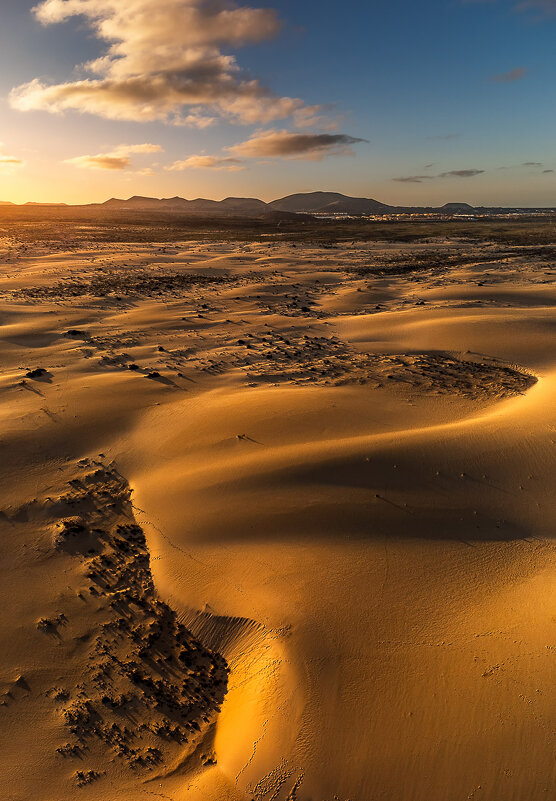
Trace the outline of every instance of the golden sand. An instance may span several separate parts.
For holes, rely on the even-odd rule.
[[[1,242],[0,502],[2,611],[0,794],[8,801],[145,801],[154,797],[181,801],[548,801],[556,795],[554,764],[554,482],[556,454],[556,294],[551,263],[526,249],[445,240],[425,245],[357,244],[331,249],[314,244],[202,242],[146,245],[102,243],[67,251],[44,247],[20,249],[7,239]],[[445,268],[425,264],[431,250],[447,259]],[[399,270],[405,258],[423,260],[418,269]]]

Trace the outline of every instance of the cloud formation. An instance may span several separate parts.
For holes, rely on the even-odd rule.
[[[396,182],[407,183],[421,183],[426,180],[432,180],[437,176],[429,175],[414,175],[410,176],[403,176],[391,179]]]
[[[441,173],[438,177],[443,178],[451,177],[466,178],[470,178],[485,173],[485,170],[477,169],[465,169],[461,170],[454,170],[446,172]]]
[[[242,74],[234,56],[224,53],[223,49],[264,41],[278,32],[280,24],[274,10],[235,6],[225,0],[69,0],[43,0],[34,9],[35,16],[45,25],[63,22],[75,16],[83,17],[99,39],[107,44],[106,53],[83,66],[93,77],[50,85],[37,78],[12,90],[10,100],[12,107],[23,111],[43,110],[55,113],[70,110],[90,113],[111,119],[141,121],[163,120],[174,124],[207,127],[219,116],[241,123],[263,123],[294,116],[298,125],[319,115],[320,106],[307,107],[301,99],[277,96],[255,79]]]
[[[227,150],[237,156],[248,158],[277,158],[300,159],[314,161],[319,161],[328,156],[337,156],[354,155],[352,145],[368,141],[343,134],[328,134],[292,132],[284,130],[265,130],[254,133],[248,140],[231,147]]]
[[[6,154],[2,152],[2,143],[0,143],[0,172],[10,172],[16,169],[25,165],[25,161],[18,157],[12,155]]]
[[[426,180],[433,180],[437,178],[446,178],[450,177],[463,178],[470,178],[485,173],[485,170],[477,169],[464,169],[460,170],[453,170],[441,173],[437,175],[420,175],[402,176],[391,179],[396,182],[407,183],[421,183]]]
[[[516,67],[504,73],[498,74],[492,76],[491,80],[496,83],[512,83],[520,80],[524,78],[527,73],[526,67]]]
[[[239,159],[231,157],[221,157],[206,155],[194,155],[186,159],[175,162],[165,169],[172,171],[181,171],[189,169],[209,169],[234,172],[245,169],[243,162]]]
[[[82,168],[87,169],[118,170],[127,170],[131,165],[132,161],[131,156],[134,154],[146,154],[162,152],[163,148],[156,144],[144,143],[146,144],[128,145],[120,145],[112,151],[105,153],[101,153],[94,155],[85,155],[72,158],[65,160],[66,163]],[[144,175],[151,175],[153,171],[148,168],[139,172]]]
[[[556,0],[525,0],[517,5],[517,9],[521,11],[534,10],[539,10],[544,13],[550,15],[556,14]]]

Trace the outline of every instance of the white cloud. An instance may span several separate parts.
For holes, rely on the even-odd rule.
[[[245,76],[241,71],[234,56],[223,52],[223,48],[229,48],[262,41],[278,33],[280,23],[274,11],[233,5],[224,0],[71,0],[43,0],[33,11],[43,24],[61,23],[74,16],[82,16],[107,48],[103,56],[83,66],[95,77],[49,85],[37,78],[12,90],[10,100],[13,107],[22,111],[43,110],[57,113],[72,109],[112,119],[141,121],[162,120],[180,125],[208,126],[219,116],[245,123],[263,123],[296,115],[301,119],[318,117],[320,106],[306,107],[300,98],[278,97],[255,79]]]

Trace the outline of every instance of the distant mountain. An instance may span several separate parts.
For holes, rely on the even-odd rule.
[[[449,213],[454,213],[462,212],[475,213],[475,208],[468,204],[463,203],[452,202],[444,204],[439,211],[445,211]]]
[[[342,214],[375,214],[386,213],[393,208],[373,199],[349,197],[339,193],[318,191],[316,192],[295,194],[276,200],[268,205],[277,210],[299,213],[319,213]]]
[[[180,197],[162,199],[138,196],[134,196],[126,200],[113,198],[100,205],[106,208],[117,210],[160,211],[183,213],[245,215],[268,213],[274,210],[267,204],[260,200],[253,198],[239,198],[229,197],[222,201],[217,201],[200,198],[190,201]]]
[[[149,210],[163,210],[169,208],[175,208],[189,202],[181,198],[177,197],[169,199],[162,199],[139,196],[134,196],[127,199],[112,198],[100,204],[88,204],[91,205],[99,205],[109,209]]]
[[[74,206],[61,203],[28,203],[19,205],[6,201],[0,201],[0,206],[22,209],[26,207],[67,209],[70,214],[72,209],[103,211],[113,211],[191,215],[264,218],[268,220],[281,221],[295,219],[296,214],[365,216],[378,217],[382,215],[432,215],[450,217],[461,215],[487,215],[491,216],[510,213],[556,213],[555,208],[529,208],[475,207],[463,202],[450,202],[440,207],[407,207],[387,205],[371,198],[356,198],[333,192],[316,191],[316,192],[294,194],[268,203],[255,198],[229,197],[221,201],[200,198],[188,200],[178,196],[163,199],[141,196],[133,196],[127,199],[112,198],[104,202]]]
[[[255,198],[243,198],[229,197],[220,202],[221,207],[228,209],[231,211],[254,212],[264,212],[269,210],[269,204]]]

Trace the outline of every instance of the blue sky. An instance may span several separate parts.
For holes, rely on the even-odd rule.
[[[497,205],[556,205],[555,105],[552,96],[556,75],[556,1],[536,0],[524,8],[508,0],[383,3],[279,0],[235,4],[240,17],[212,19],[203,0],[170,0],[166,6],[172,19],[160,19],[158,38],[132,23],[142,12],[149,20],[149,3],[161,13],[159,0],[119,0],[117,13],[111,10],[115,0],[46,0],[39,20],[30,2],[2,0],[0,43],[0,199],[84,202],[131,194],[201,196],[253,195],[269,199],[293,192],[329,189],[401,204],[436,204],[454,200]],[[209,79],[204,81],[199,103],[174,93],[175,80],[184,76],[183,53],[195,56],[195,75],[217,60],[234,55],[238,66],[217,73],[217,102]],[[124,48],[93,74],[84,64],[106,54],[113,41],[98,33],[102,23],[123,34]],[[160,103],[147,106],[146,93],[160,85]],[[230,19],[238,19],[249,33],[232,35]],[[87,99],[67,97],[86,80]],[[183,15],[192,8],[201,15],[199,25]],[[135,95],[118,102],[132,80]],[[235,106],[235,91],[243,97],[241,112]],[[148,37],[138,52],[137,35]],[[149,56],[158,47],[160,55],[154,63]]]

